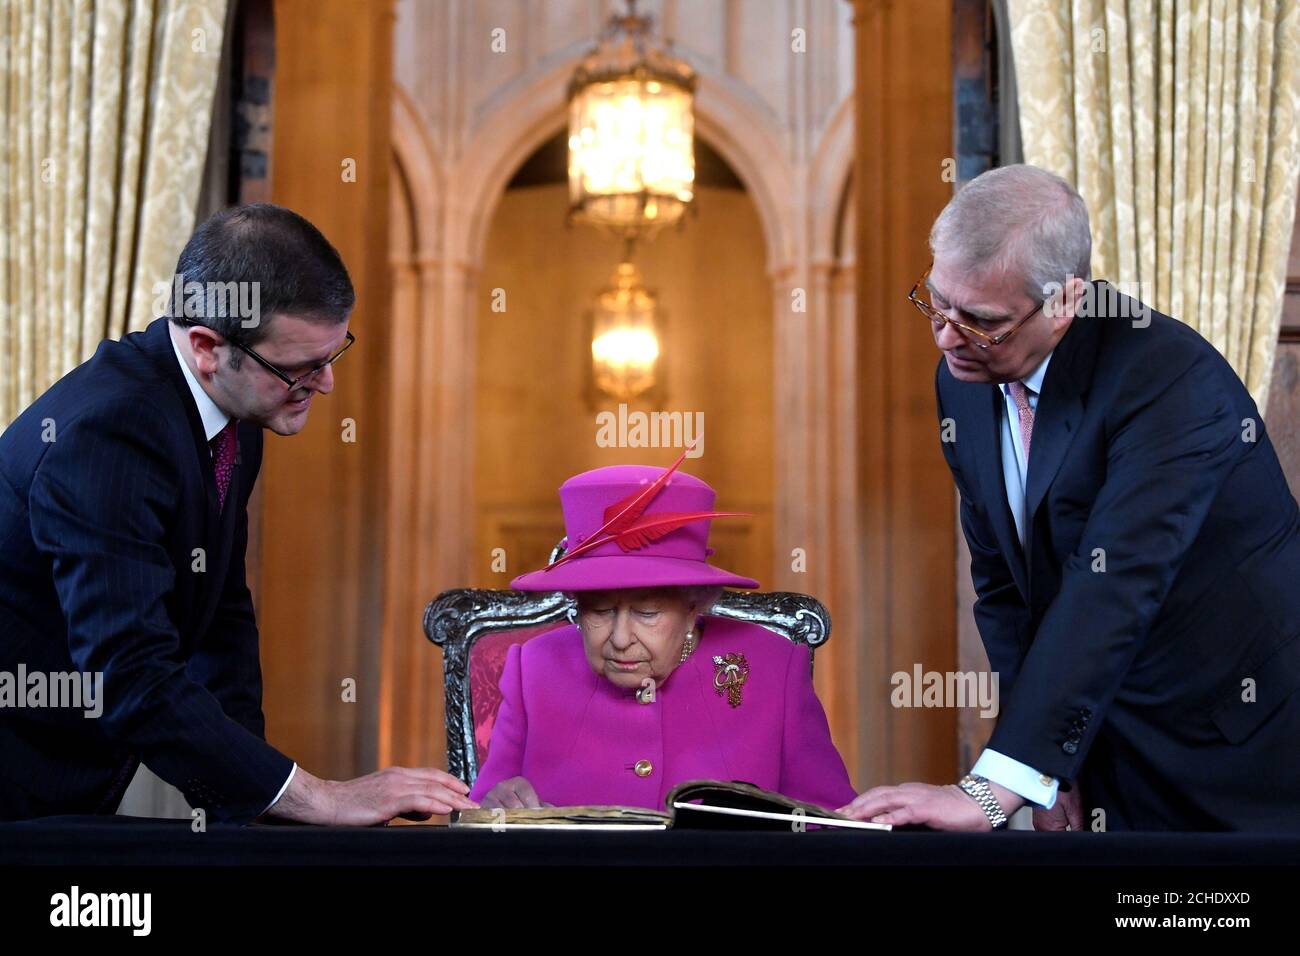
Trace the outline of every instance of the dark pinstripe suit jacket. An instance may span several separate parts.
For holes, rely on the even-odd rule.
[[[261,429],[241,423],[238,429],[239,453],[224,511],[219,512],[214,470],[196,406],[174,355],[165,318],[142,331],[101,345],[93,357],[40,396],[0,437],[0,672],[54,673],[102,672],[102,715],[89,719],[80,708],[0,706],[0,820],[70,813],[113,813],[140,760],[216,820],[248,821],[262,811],[283,785],[293,763],[265,742],[257,629],[244,569],[248,500],[261,463]]]

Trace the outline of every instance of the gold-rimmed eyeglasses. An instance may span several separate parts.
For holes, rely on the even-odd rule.
[[[1002,332],[992,335],[985,331],[951,318],[934,306],[929,300],[930,291],[927,282],[933,267],[933,261],[914,285],[908,296],[909,301],[924,315],[931,321],[933,332],[937,335],[943,324],[951,324],[968,338],[973,337],[973,343],[983,350],[998,345],[1005,341],[1040,310],[1044,307],[1045,302],[1039,302],[1029,313]]]

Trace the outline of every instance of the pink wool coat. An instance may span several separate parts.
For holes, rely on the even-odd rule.
[[[657,688],[654,702],[642,705],[631,690],[620,688],[591,670],[578,629],[569,625],[510,648],[501,679],[502,700],[486,758],[470,795],[478,801],[499,781],[516,776],[527,777],[542,801],[556,805],[628,805],[665,810],[665,797],[675,784],[692,779],[741,780],[834,810],[856,797],[842,759],[832,743],[827,719],[811,683],[809,650],[757,625],[707,615],[694,653]],[[745,655],[750,672],[737,708],[713,687],[717,668],[711,658],[734,652]]]

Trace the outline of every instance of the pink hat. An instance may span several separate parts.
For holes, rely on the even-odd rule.
[[[625,465],[600,468],[569,478],[559,489],[565,520],[567,553],[547,568],[518,576],[510,583],[520,591],[572,591],[695,585],[758,588],[758,582],[709,565],[704,559],[714,551],[706,546],[710,519],[739,514],[712,511],[716,492],[702,480],[676,470],[684,455],[670,468]]]

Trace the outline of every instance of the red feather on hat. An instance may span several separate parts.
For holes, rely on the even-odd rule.
[[[745,513],[715,512],[681,513],[657,515],[643,521],[639,520],[649,505],[662,489],[697,443],[693,441],[688,444],[677,460],[660,476],[641,490],[607,507],[604,513],[605,523],[584,542],[544,569],[549,571],[603,544],[614,541],[625,551],[638,549],[693,521],[711,517],[741,515]]]
[[[549,570],[611,541],[617,543],[623,551],[637,550],[677,529],[697,520],[729,516],[747,516],[752,513],[720,512],[695,512],[691,513],[671,513],[652,516],[627,527],[621,532],[601,538],[591,538],[543,570]]]
[[[671,475],[675,472],[695,445],[695,441],[691,441],[677,460],[658,478],[640,491],[634,493],[606,508],[604,515],[606,523],[591,535],[593,538],[605,533],[616,534],[640,518],[652,500],[666,484]]]
[[[751,513],[721,512],[696,512],[692,513],[672,513],[656,515],[631,525],[613,538],[624,552],[638,549],[685,525],[698,520],[729,516],[747,516]]]

